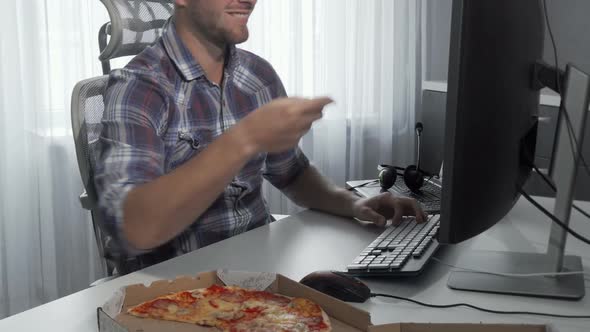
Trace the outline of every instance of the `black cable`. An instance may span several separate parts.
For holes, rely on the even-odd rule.
[[[546,175],[540,171],[540,170],[534,163],[532,166],[536,172],[536,173],[540,175],[546,184],[555,192],[557,191],[556,187]],[[586,217],[590,219],[590,214],[586,212],[579,207],[575,204],[572,203],[572,207]]]
[[[371,293],[371,297],[386,297],[414,303],[422,306],[434,308],[449,308],[458,307],[462,306],[485,312],[497,314],[518,315],[531,315],[553,317],[561,318],[580,319],[590,319],[590,316],[586,315],[566,315],[546,313],[535,312],[519,311],[504,311],[488,309],[465,303],[446,304],[446,305],[429,304],[408,298],[386,294],[376,293]]]
[[[585,243],[590,245],[590,240],[587,238],[581,235],[569,227],[543,207],[522,189],[521,188],[520,192],[526,199],[538,209],[551,219],[557,224],[573,236],[579,240]]]
[[[590,219],[590,214],[586,212],[574,204],[572,204],[574,208],[575,209],[580,213],[586,217]]]
[[[558,93],[561,93],[560,80],[559,75],[558,56],[556,44],[554,36],[549,19],[546,1],[547,0],[543,0],[544,17],[545,17],[546,24],[552,44],[553,48],[554,58],[555,64],[556,82]]]

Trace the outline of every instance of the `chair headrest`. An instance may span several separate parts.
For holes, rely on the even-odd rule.
[[[99,60],[104,61],[120,57],[139,54],[142,50],[151,45],[161,36],[163,27],[174,11],[174,0],[101,0],[108,12],[110,19],[110,24],[109,28],[110,38],[106,47],[99,56]]]

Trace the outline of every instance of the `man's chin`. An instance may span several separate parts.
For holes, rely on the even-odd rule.
[[[247,27],[245,30],[235,33],[230,33],[228,36],[227,40],[229,44],[239,44],[244,42],[248,40],[249,36],[249,31],[248,33]]]

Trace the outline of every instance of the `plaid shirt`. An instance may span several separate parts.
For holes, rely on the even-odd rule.
[[[197,155],[225,131],[251,112],[272,100],[286,95],[283,85],[271,65],[260,57],[231,46],[224,70],[224,79],[221,87],[208,80],[202,68],[194,59],[177,34],[174,23],[170,20],[160,40],[137,56],[124,69],[112,71],[105,97],[105,109],[102,122],[103,127],[98,148],[100,152],[95,171],[95,181],[99,198],[99,210],[107,230],[126,253],[136,255],[142,253],[131,246],[124,237],[122,231],[123,202],[131,189],[170,172]],[[279,154],[261,153],[247,163],[215,201],[189,228],[170,243],[179,255],[266,224],[270,221],[269,211],[261,191],[263,177],[279,189],[286,188],[310,163],[298,147]]]

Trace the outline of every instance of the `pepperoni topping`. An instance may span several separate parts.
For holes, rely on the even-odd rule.
[[[209,304],[213,307],[215,308],[219,308],[219,305],[212,300],[209,300]]]

